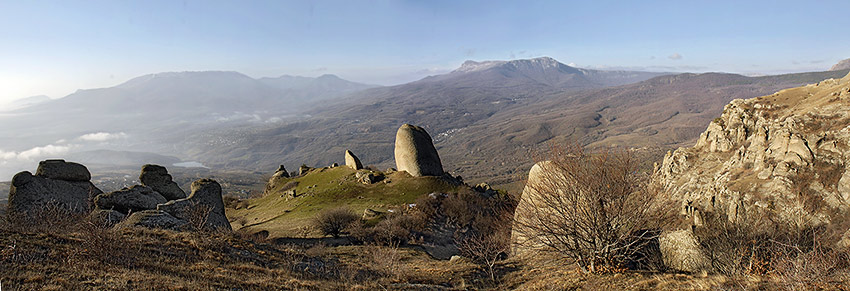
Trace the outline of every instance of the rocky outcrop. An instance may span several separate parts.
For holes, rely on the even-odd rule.
[[[12,180],[8,202],[8,212],[27,213],[31,214],[45,209],[45,207],[57,207],[73,212],[81,213],[90,211],[93,198],[103,192],[89,181],[91,175],[85,166],[75,163],[70,163],[60,160],[48,160],[40,163],[37,171],[38,175],[33,175],[29,172],[21,172],[15,175]]]
[[[290,178],[290,174],[289,174],[284,166],[285,165],[280,165],[277,171],[274,172],[274,173],[267,183],[264,190],[264,194],[269,194],[273,190],[274,186],[278,184],[282,180]]]
[[[440,158],[434,146],[431,138],[424,128],[408,124],[404,124],[398,130],[396,136],[394,153],[396,165],[398,171],[406,171],[411,175],[415,177],[424,176],[440,176],[444,174]]]
[[[302,164],[299,168],[299,176],[302,176],[306,174],[313,169],[307,166]]]
[[[830,68],[830,72],[831,71],[845,70],[850,69],[850,59],[846,59],[837,63]]]
[[[784,90],[771,95],[745,100],[734,100],[724,108],[723,114],[711,123],[692,148],[681,148],[667,154],[655,173],[654,179],[662,184],[673,198],[681,201],[681,212],[691,217],[695,225],[702,225],[701,212],[718,214],[732,222],[746,223],[750,219],[767,215],[779,220],[802,226],[820,225],[831,222],[830,213],[847,211],[850,206],[850,170],[847,166],[850,159],[850,75],[839,80],[831,79],[802,87]]]
[[[139,227],[166,229],[181,231],[189,228],[189,222],[186,220],[177,218],[167,212],[158,210],[144,210],[146,211],[135,212],[119,223],[115,225],[116,228]]]
[[[186,199],[174,200],[157,206],[157,210],[166,212],[179,219],[188,221],[193,220],[202,220],[204,227],[211,229],[221,229],[232,230],[230,224],[225,214],[224,205],[222,198],[222,190],[220,184],[214,180],[208,179],[203,179],[193,182],[191,186],[192,192]]]
[[[148,187],[140,185],[134,185],[134,186],[105,194],[98,195],[94,200],[96,207],[100,210],[114,210],[124,214],[146,210],[156,209],[158,204],[166,203],[168,200],[159,193]]]
[[[276,176],[288,178],[290,177],[290,175],[286,169],[284,165],[280,165],[278,169],[274,172],[273,176]]]
[[[40,162],[36,172],[36,176],[57,180],[60,180],[72,182],[85,182],[91,180],[91,175],[87,168],[79,163],[67,162],[63,160],[46,160]]]
[[[142,167],[139,179],[142,185],[149,187],[160,194],[168,200],[173,200],[185,198],[186,196],[185,192],[172,180],[172,176],[168,173],[166,168],[162,166],[150,164],[147,164]]]
[[[357,156],[354,155],[350,150],[346,150],[345,153],[345,165],[352,168],[352,169],[357,170],[363,169],[362,163],[360,161]]]

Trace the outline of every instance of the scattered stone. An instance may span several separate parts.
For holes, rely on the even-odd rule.
[[[39,162],[39,165],[36,172],[36,176],[57,180],[77,182],[85,182],[91,180],[91,174],[85,166],[77,163],[69,162],[59,159],[55,160],[47,160]]]
[[[187,198],[171,201],[157,206],[157,210],[167,212],[177,218],[185,220],[203,219],[202,215],[206,214],[204,226],[211,229],[221,229],[232,230],[225,214],[221,187],[219,183],[210,179],[200,179],[191,184],[192,193]]]
[[[384,179],[384,175],[377,175],[371,172],[366,172],[360,171],[355,174],[355,179],[356,177],[357,181],[363,184],[370,185],[380,181]]]
[[[140,185],[134,185],[134,186],[105,194],[98,195],[94,201],[97,208],[104,210],[115,210],[121,213],[126,214],[139,211],[156,209],[158,204],[165,203],[168,201],[165,197],[151,188]]]
[[[346,150],[345,153],[345,162],[346,166],[350,167],[355,170],[358,170],[363,169],[362,163],[360,161],[357,156],[354,155],[350,150]]]
[[[450,263],[459,263],[463,262],[465,258],[461,256],[457,255],[453,255],[449,260]]]
[[[424,128],[408,124],[404,124],[398,130],[396,136],[394,155],[398,171],[406,171],[412,176],[416,177],[423,176],[440,176],[444,173],[439,156],[434,146],[431,138]]]
[[[167,212],[158,210],[144,210],[146,211],[134,212],[114,227],[119,228],[124,228],[137,226],[151,228],[167,229],[181,231],[187,229],[189,224],[187,220],[176,218]]]
[[[389,168],[384,172],[387,174],[391,174],[396,172],[397,170],[394,168]]]
[[[279,167],[272,176],[267,183],[264,189],[264,195],[269,193],[273,190],[274,186],[279,184],[283,180],[291,177],[285,168],[284,165],[280,165]]]
[[[339,164],[337,163],[333,163],[331,166],[331,168],[334,168],[339,167]]]
[[[43,176],[34,176],[29,172],[25,171],[15,175],[12,180],[8,201],[8,212],[13,212],[34,214],[37,211],[43,210],[48,206],[56,206],[74,213],[83,213],[90,211],[90,203],[95,196],[103,192],[88,181],[67,181],[47,178]]]
[[[181,199],[186,197],[186,193],[178,186],[176,182],[172,181],[172,176],[168,173],[166,168],[162,166],[150,164],[147,164],[142,167],[139,179],[142,185],[152,188],[155,191],[159,193],[168,200],[172,200]]]

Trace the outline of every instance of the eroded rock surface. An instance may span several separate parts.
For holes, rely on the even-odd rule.
[[[680,148],[666,155],[654,178],[663,184],[673,197],[681,202],[681,212],[692,217],[695,225],[702,224],[700,213],[717,213],[733,222],[746,222],[748,218],[770,215],[776,219],[802,226],[822,225],[831,221],[830,213],[847,211],[850,204],[850,170],[847,166],[850,155],[850,75],[839,80],[829,79],[815,84],[784,90],[771,95],[745,100],[734,100],[726,106],[722,115],[711,123],[692,148]]]
[[[151,164],[147,164],[142,167],[139,179],[142,185],[149,187],[160,194],[168,200],[173,200],[185,198],[186,194],[172,178],[165,167]]]
[[[38,175],[33,175],[27,171],[16,174],[12,180],[8,202],[8,212],[27,213],[32,214],[39,211],[46,211],[50,208],[79,213],[89,212],[93,198],[103,192],[89,181],[91,175],[85,166],[75,163],[69,163],[62,160],[48,160],[40,163],[37,171]]]
[[[121,213],[126,214],[139,211],[156,209],[158,204],[165,203],[169,201],[159,193],[148,187],[140,185],[133,185],[135,186],[104,194],[98,195],[95,199],[95,204],[98,209],[103,210],[115,210]]]
[[[188,221],[195,220],[196,222],[203,221],[204,227],[214,229],[221,229],[232,230],[230,224],[226,217],[222,197],[222,190],[220,184],[214,180],[210,179],[203,179],[193,182],[191,186],[192,192],[187,198],[171,201],[157,206],[157,210],[164,211],[179,219]]]

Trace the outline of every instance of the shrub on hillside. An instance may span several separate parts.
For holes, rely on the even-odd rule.
[[[573,260],[585,271],[592,272],[642,266],[657,255],[648,253],[653,247],[661,230],[666,228],[675,221],[672,207],[666,203],[660,189],[649,182],[648,175],[638,171],[640,161],[628,150],[605,150],[598,152],[589,152],[576,145],[564,147],[553,146],[551,152],[537,177],[530,179],[517,210],[513,228],[516,233],[527,239],[521,247],[558,255]]]
[[[318,213],[314,220],[314,224],[316,228],[326,235],[330,235],[337,239],[350,225],[359,220],[359,216],[352,210],[346,207],[336,207],[338,208],[327,209]]]

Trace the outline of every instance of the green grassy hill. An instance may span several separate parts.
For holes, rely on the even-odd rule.
[[[453,184],[439,177],[412,177],[405,172],[395,172],[387,174],[380,171],[360,170],[360,172],[383,176],[384,179],[373,184],[360,183],[356,177],[357,171],[345,166],[330,168],[317,168],[301,176],[277,180],[263,197],[238,201],[233,208],[227,208],[227,214],[234,230],[241,230],[253,233],[265,230],[269,232],[270,237],[298,237],[306,234],[300,229],[310,225],[314,216],[322,210],[342,206],[348,207],[360,215],[367,208],[382,212],[392,209],[402,209],[422,196],[434,192],[452,192],[463,186]],[[313,237],[318,236],[318,233],[311,232],[305,235]],[[286,193],[295,190],[295,197]]]

